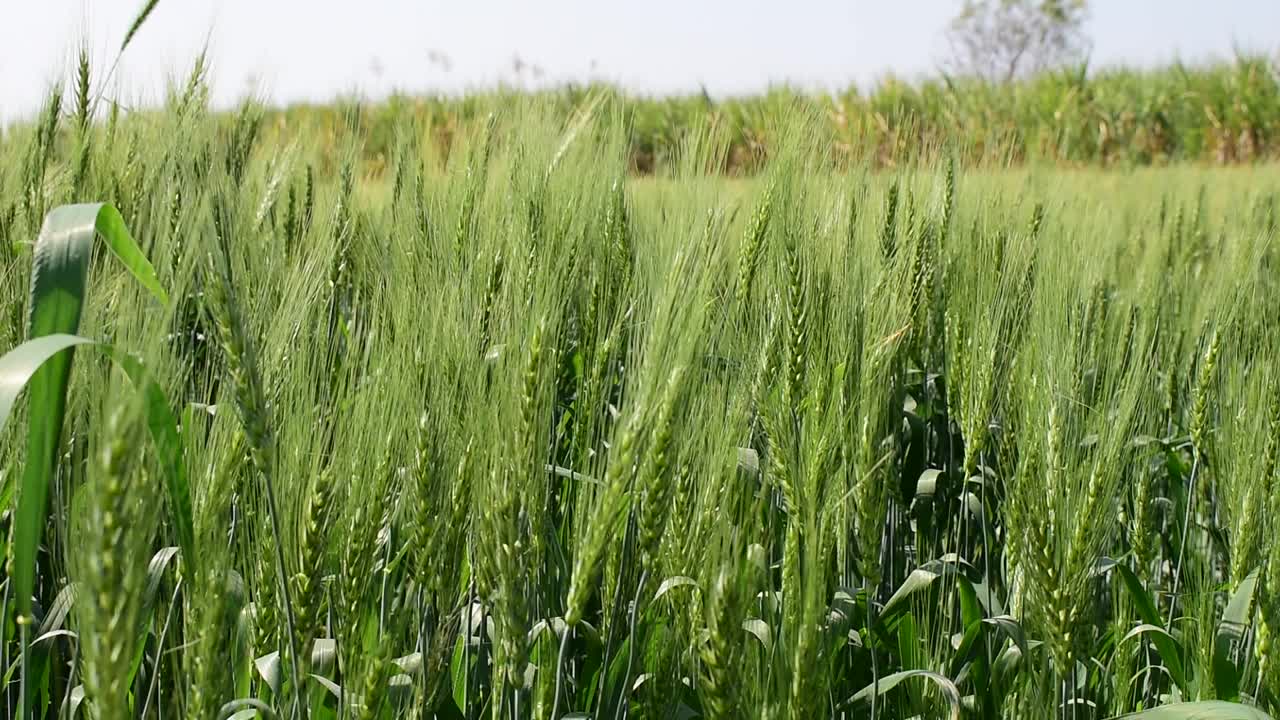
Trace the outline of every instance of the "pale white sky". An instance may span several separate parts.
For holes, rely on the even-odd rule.
[[[930,72],[945,52],[943,30],[962,0],[652,0],[626,3],[608,0],[162,0],[127,52],[116,73],[112,91],[129,103],[155,101],[170,77],[183,76],[207,38],[211,45],[214,103],[227,106],[252,90],[271,101],[326,100],[353,90],[374,99],[396,89],[411,92],[455,91],[505,82],[528,85],[599,79],[647,93],[696,90],[701,84],[717,95],[756,91],[779,82],[827,88],[869,84],[889,71],[909,78]],[[1273,53],[1280,49],[1280,0],[1092,0],[1093,64],[1154,64],[1178,57],[1190,61],[1228,57],[1236,47]],[[79,43],[88,41],[98,72],[108,66],[142,0],[0,0],[0,123],[33,115],[52,81],[68,77]],[[527,68],[517,77],[514,58],[541,69],[540,80]],[[448,68],[431,58],[446,55]]]

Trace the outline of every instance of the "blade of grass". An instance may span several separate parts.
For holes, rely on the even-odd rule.
[[[1200,701],[1202,702],[1179,703],[1161,706],[1148,710],[1116,717],[1112,720],[1132,719],[1137,720],[1271,720],[1271,716],[1256,708],[1232,702],[1218,701]]]
[[[876,684],[867,686],[838,706],[842,708],[851,706],[861,702],[868,701],[872,696],[885,694],[904,681],[914,677],[923,677],[933,682],[944,696],[949,706],[949,718],[956,720],[960,717],[961,697],[959,691],[950,679],[938,673],[926,670],[917,669],[898,672],[885,677]]]
[[[1150,634],[1151,638],[1160,654],[1161,658],[1166,664],[1176,685],[1185,693],[1187,689],[1186,675],[1182,661],[1182,646],[1167,631],[1153,600],[1143,587],[1139,578],[1128,567],[1119,564],[1115,568],[1134,603],[1134,610],[1143,622],[1164,632]]]
[[[163,304],[168,297],[160,285],[153,267],[130,235],[118,211],[109,204],[80,204],[57,207],[47,215],[34,247],[27,335],[30,340],[52,335],[73,336],[79,329],[94,238],[99,235],[129,273]],[[26,651],[26,628],[32,607],[38,548],[45,520],[48,489],[52,481],[64,416],[74,347],[89,341],[67,339],[62,347],[39,345],[50,353],[34,363],[40,352],[28,360],[30,376],[23,381],[28,388],[29,408],[27,454],[16,504],[12,547],[13,579],[17,612],[23,627],[23,655]],[[20,694],[24,718],[30,702],[24,677]]]

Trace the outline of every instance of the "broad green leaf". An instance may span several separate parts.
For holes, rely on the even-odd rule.
[[[1137,637],[1145,635],[1162,636],[1171,639],[1173,638],[1164,628],[1154,625],[1146,623],[1142,623],[1132,629],[1123,636],[1117,645],[1122,645]]]
[[[36,551],[45,517],[45,504],[62,427],[73,347],[88,340],[66,338],[77,333],[86,295],[86,285],[95,237],[100,236],[122,265],[159,301],[167,304],[167,295],[160,286],[155,271],[125,227],[120,214],[109,204],[82,204],[57,207],[47,215],[34,247],[27,335],[29,341],[47,336],[63,336],[16,359],[23,384],[28,385],[29,419],[27,455],[18,498],[13,542],[14,588],[18,613],[27,617],[31,611]],[[7,418],[13,397],[0,401],[0,417]],[[21,387],[2,379],[3,393],[20,391]]]
[[[942,475],[942,471],[938,469],[928,469],[923,472],[917,481],[916,488],[916,494],[931,497],[935,494],[938,483],[938,478]]]
[[[1145,622],[1155,625],[1163,625],[1154,601],[1151,596],[1143,586],[1139,578],[1126,566],[1122,564],[1117,564],[1111,567],[1118,572],[1134,604],[1134,608],[1140,618]]]
[[[983,629],[983,613],[971,583],[962,577],[957,579],[957,586],[961,609],[961,620],[965,629],[960,644],[953,657],[949,671],[952,677],[957,677],[960,670],[969,660],[972,651]]]
[[[0,379],[9,400],[0,402],[0,417],[7,418],[14,398],[24,383],[27,387],[29,411],[27,453],[18,495],[12,537],[13,586],[17,612],[24,621],[31,616],[38,547],[46,518],[45,508],[61,437],[74,346],[88,342],[80,338],[69,338],[77,333],[86,296],[86,285],[95,237],[100,237],[129,273],[163,304],[168,301],[154,270],[127,230],[116,208],[105,204],[63,205],[49,212],[34,245],[27,333],[28,341],[54,336],[61,338],[15,360],[14,380],[21,376],[21,383]],[[20,692],[23,717],[30,715],[31,691]],[[25,671],[22,688],[31,689]],[[27,637],[23,632],[23,655]]]
[[[144,400],[144,409],[148,428],[159,456],[166,481],[166,495],[173,524],[183,547],[184,561],[194,569],[197,555],[194,544],[189,488],[186,480],[182,441],[178,433],[176,421],[161,388],[148,374],[139,360],[108,345],[95,343],[87,338],[59,334],[40,337],[24,343],[0,358],[0,433],[19,394],[46,363],[63,350],[83,345],[92,346],[109,356],[125,371]],[[29,558],[34,563],[34,545],[39,543],[38,533],[43,523],[43,510],[38,516],[29,519],[27,523],[36,523],[34,541],[28,537],[32,530],[26,523],[21,526],[23,542],[19,543],[15,537],[15,558]],[[35,507],[23,503],[19,510],[20,514]],[[32,493],[43,506],[43,498],[38,490]],[[149,590],[154,591],[154,586],[149,581]]]
[[[311,674],[310,677],[319,683],[325,689],[337,699],[341,701],[343,693],[342,688],[331,680],[322,676],[315,674]]]
[[[278,717],[270,706],[255,698],[240,698],[226,703],[220,709],[217,716],[218,720],[231,720],[231,718],[241,718],[258,717],[270,720]]]
[[[149,563],[147,574],[147,583],[143,603],[143,614],[148,613],[154,605],[156,596],[165,571],[172,560],[179,552],[179,548],[171,546],[163,548],[155,553]]]
[[[468,670],[466,666],[467,657],[465,651],[466,640],[463,635],[459,633],[450,663],[451,693],[457,708],[466,711],[467,686]]]
[[[324,672],[330,670],[336,662],[337,652],[337,648],[336,641],[332,638],[317,638],[314,643],[311,653],[311,664],[313,669]]]
[[[1182,658],[1182,648],[1179,642],[1168,633],[1151,597],[1133,571],[1123,564],[1117,564],[1114,568],[1121,578],[1133,601],[1135,611],[1143,623],[1164,632],[1149,632],[1151,639],[1167,668],[1174,682],[1180,690],[1186,693],[1188,688]]]
[[[1034,650],[1042,646],[1042,641],[1027,641],[1025,647],[1015,644],[1010,646],[1003,651],[993,664],[993,679],[996,684],[1003,688],[1007,686],[1023,665],[1023,659]]]
[[[936,580],[945,575],[949,576],[958,573],[971,577],[978,575],[976,569],[961,557],[949,553],[936,560],[931,561],[912,571],[886,603],[880,615],[883,622],[888,622],[899,613],[907,609],[906,601],[914,594],[930,588]]]
[[[842,703],[838,707],[843,708],[867,701],[874,695],[883,695],[904,681],[916,677],[921,677],[932,681],[942,693],[949,706],[949,719],[956,720],[960,718],[961,697],[958,689],[950,679],[938,673],[926,670],[917,669],[894,673],[883,678],[876,683],[867,686]]]
[[[1224,612],[1216,633],[1213,662],[1214,688],[1217,698],[1221,700],[1236,700],[1239,696],[1240,672],[1231,656],[1234,646],[1242,639],[1250,621],[1254,606],[1254,595],[1258,577],[1258,570],[1254,569],[1240,584],[1231,598]]]
[[[961,672],[969,663],[974,654],[976,644],[982,633],[983,625],[980,620],[967,624],[959,643],[955,650],[949,663],[948,672],[953,676],[961,680]]]
[[[627,636],[614,650],[613,655],[608,664],[608,670],[602,690],[603,694],[600,699],[602,708],[612,705],[615,699],[624,700],[631,686],[627,673],[634,668],[631,647],[633,636]]]
[[[253,662],[255,668],[262,679],[271,690],[273,695],[278,696],[280,688],[281,673],[280,666],[280,654],[278,650],[256,658]]]
[[[393,707],[399,706],[409,698],[413,691],[414,685],[414,681],[411,675],[407,673],[399,673],[394,675],[388,680],[387,687],[387,704]]]
[[[18,397],[36,371],[48,360],[62,350],[81,344],[92,344],[93,341],[80,337],[68,335],[50,335],[25,342],[0,357],[0,433],[2,433]]]
[[[1218,631],[1219,635],[1224,635],[1232,640],[1241,640],[1250,622],[1250,618],[1254,607],[1254,596],[1259,575],[1259,571],[1255,569],[1242,581],[1231,598],[1223,614]]]
[[[179,552],[179,548],[171,546],[160,550],[153,556],[148,565],[146,590],[144,592],[141,617],[148,618],[148,623],[152,612],[163,576],[168,565]],[[145,621],[138,634],[130,671],[127,677],[129,684],[133,682],[139,672],[144,656],[146,647],[150,634]]]
[[[1001,615],[996,617],[984,618],[983,623],[999,630],[1009,637],[1011,641],[1025,653],[1029,651],[1029,645],[1022,627],[1020,623],[1014,618],[1008,615]]]
[[[83,685],[77,685],[72,691],[70,697],[69,717],[75,718],[80,705],[83,703],[85,693]]]
[[[549,620],[539,620],[531,629],[528,635],[527,643],[532,647],[544,632],[551,631],[554,637],[558,640],[568,628],[567,624],[562,617],[556,617]],[[572,631],[595,647],[603,647],[603,642],[597,630],[591,624],[581,620]]]
[[[690,586],[697,587],[697,582],[692,578],[685,576],[674,576],[663,580],[654,596],[653,601],[655,603],[661,598],[673,589],[684,586]]]
[[[65,637],[75,639],[79,636],[73,631],[64,629],[60,629],[44,633],[36,637],[32,642],[33,647],[38,645],[43,642],[59,637]]]
[[[1122,720],[1128,718],[1135,720],[1272,720],[1271,716],[1256,708],[1236,703],[1216,700],[1165,705],[1140,712],[1115,717],[1111,720]]]
[[[773,644],[773,640],[771,631],[769,625],[764,621],[758,618],[750,618],[743,621],[742,626],[745,631],[754,636],[760,641],[766,652],[771,651]]]
[[[391,660],[400,670],[403,674],[416,674],[421,670],[423,662],[423,657],[421,652],[415,652]]]
[[[923,649],[920,636],[917,632],[917,625],[914,613],[908,612],[902,615],[895,628],[899,663],[906,669],[919,669],[923,667],[922,653]]]
[[[57,207],[48,214],[34,246],[28,329],[28,339],[58,333],[76,333],[85,300],[85,288],[95,237],[100,237],[124,268],[153,296],[163,304],[168,304],[168,296],[160,284],[156,272],[126,228],[117,210],[109,204],[80,204]]]
[[[37,634],[42,635],[61,629],[75,601],[77,594],[77,584],[73,582],[65,586],[56,596],[53,604],[47,612]]]
[[[15,516],[12,545],[13,563],[13,586],[19,615],[25,618],[31,615],[36,557],[45,518],[44,507],[52,474],[53,456],[60,430],[65,393],[54,393],[54,384],[65,385],[70,360],[55,369],[64,378],[60,384],[47,377],[38,385],[36,380],[54,364],[59,353],[77,345],[90,344],[89,340],[69,335],[48,335],[24,343],[0,358],[0,432],[23,388],[30,386],[29,448],[20,491],[17,497],[18,506]]]
[[[894,616],[898,612],[905,609],[906,600],[914,594],[930,587],[943,573],[939,571],[922,567],[912,571],[889,599],[881,613],[881,618],[886,620]]]

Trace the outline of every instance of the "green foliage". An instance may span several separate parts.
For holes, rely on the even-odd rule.
[[[572,124],[575,112],[592,97],[608,97],[610,111],[626,120],[624,166],[637,174],[671,175],[697,134],[690,129],[715,124],[723,134],[722,146],[706,160],[713,169],[734,177],[760,175],[788,141],[783,117],[796,111],[822,118],[811,129],[822,142],[816,157],[823,165],[843,171],[871,166],[884,169],[937,167],[952,157],[965,167],[1000,168],[1015,164],[1129,168],[1187,162],[1227,166],[1273,160],[1280,154],[1280,86],[1273,58],[1242,54],[1230,60],[1200,66],[1177,65],[1148,69],[1067,64],[1004,83],[955,74],[910,81],[888,76],[871,85],[820,93],[780,85],[763,94],[713,99],[703,95],[664,97],[632,96],[613,86],[594,85],[537,91],[531,94],[556,123]],[[491,109],[521,103],[529,95],[502,88],[459,98],[448,95],[396,96],[382,103],[299,105],[264,112],[262,128],[267,146],[283,146],[302,136],[322,155],[319,168],[333,169],[341,155],[342,128],[358,117],[364,140],[359,151],[364,172],[390,180],[400,165],[404,127],[417,128],[417,149],[433,165],[447,160]]]
[[[0,525],[7,537],[0,690],[14,709],[21,677],[35,715],[113,717],[538,717],[984,718],[1261,717],[1277,712],[1280,552],[1276,547],[1277,293],[1273,168],[1135,170],[966,169],[962,159],[886,173],[859,162],[833,171],[828,116],[777,95],[761,113],[774,134],[751,179],[721,177],[737,139],[734,126],[690,121],[656,177],[628,173],[641,116],[614,94],[473,96],[460,100],[445,151],[438,118],[402,108],[388,133],[379,108],[350,109],[339,124],[296,124],[247,104],[229,118],[207,110],[200,67],[164,110],[58,128],[57,117],[0,137],[0,208],[6,251],[0,255]],[[123,262],[95,263],[88,252],[100,236]],[[108,206],[61,206],[87,197],[112,200]]]

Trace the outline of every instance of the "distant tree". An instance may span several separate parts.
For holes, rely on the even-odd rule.
[[[1087,0],[965,0],[962,10],[952,21],[947,33],[951,55],[945,63],[946,70],[960,75],[977,76],[994,81],[1006,81],[1051,68],[1083,61],[1091,47],[1083,26],[1087,17]]]

